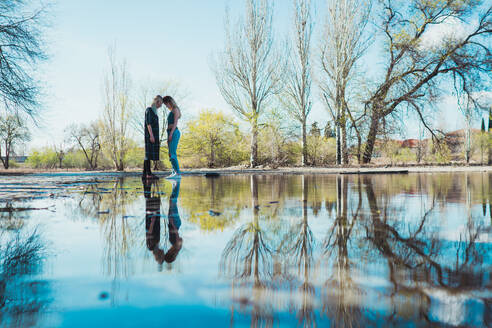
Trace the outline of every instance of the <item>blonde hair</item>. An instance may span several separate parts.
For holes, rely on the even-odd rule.
[[[161,95],[156,95],[152,103],[152,105],[155,105],[156,100],[159,99],[164,103],[163,98]]]

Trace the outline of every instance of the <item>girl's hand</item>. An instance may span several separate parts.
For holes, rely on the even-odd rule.
[[[154,136],[150,136],[150,141],[151,143],[155,143],[155,139]]]

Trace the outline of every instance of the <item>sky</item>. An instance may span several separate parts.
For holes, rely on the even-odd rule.
[[[244,9],[244,2],[239,0],[143,0],[139,1],[121,0],[57,0],[54,5],[51,14],[51,24],[46,37],[49,60],[42,64],[39,70],[44,89],[43,115],[40,126],[34,130],[32,140],[28,148],[51,146],[63,140],[65,127],[73,123],[86,123],[100,118],[103,106],[102,82],[105,70],[108,66],[108,47],[115,45],[117,58],[126,60],[135,88],[143,81],[176,81],[187,91],[188,97],[185,106],[181,106],[184,116],[193,117],[200,109],[212,108],[233,116],[235,115],[223,99],[216,85],[214,75],[210,68],[210,55],[224,47],[224,25],[225,7],[229,7],[234,18]],[[292,22],[292,0],[276,0],[275,5],[274,23],[277,39],[285,38],[290,30]],[[455,102],[448,97],[440,105],[446,112],[448,130],[463,127],[461,116],[457,114]],[[317,87],[313,87],[314,106],[309,122],[316,120],[323,126],[330,119],[319,100]],[[314,0],[316,21],[314,39],[319,39],[324,9],[325,0]],[[374,53],[366,58],[367,62],[381,62]],[[417,129],[409,126],[407,137],[415,136]]]

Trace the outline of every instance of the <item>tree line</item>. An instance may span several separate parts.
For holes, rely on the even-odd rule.
[[[224,166],[248,163],[252,167],[258,166],[347,164],[356,162],[362,164],[371,162],[374,156],[386,152],[388,158],[407,152],[392,144],[392,137],[406,130],[412,120],[419,122],[420,140],[427,133],[429,142],[420,144],[414,161],[419,162],[430,152],[425,161],[450,161],[447,138],[439,121],[433,118],[439,113],[434,104],[440,97],[451,94],[455,96],[466,117],[465,160],[469,162],[477,143],[483,156],[487,137],[478,140],[470,130],[470,121],[483,109],[491,110],[492,106],[481,98],[490,85],[492,66],[490,44],[492,6],[483,1],[433,0],[398,1],[394,0],[328,0],[318,13],[311,0],[292,0],[290,33],[286,41],[274,29],[273,0],[245,0],[244,12],[236,19],[226,12],[224,48],[214,54],[211,67],[221,94],[231,109],[237,114],[238,122],[218,111],[204,110],[185,124],[190,140],[183,140],[181,154],[189,157],[188,166]],[[51,160],[60,166],[76,153],[85,163],[84,168],[95,169],[101,166],[122,170],[137,163],[144,110],[155,94],[173,94],[180,104],[186,99],[187,91],[176,81],[143,81],[137,84],[129,74],[127,63],[116,55],[115,47],[111,47],[108,53],[108,67],[103,80],[103,106],[99,119],[89,124],[73,125],[66,130],[66,139],[50,146]],[[5,106],[2,122],[0,153],[5,168],[9,167],[9,158],[16,144],[29,141],[28,119],[39,119],[40,82],[33,78],[36,65],[47,58],[42,36],[46,24],[47,6],[32,9],[25,1],[8,0],[0,4],[0,95]],[[324,122],[309,123],[311,110],[317,101],[327,109]],[[443,33],[451,29],[463,29],[458,33]],[[248,131],[241,128],[244,121]],[[164,142],[164,132],[159,138]]]
[[[489,86],[492,67],[489,43],[492,30],[492,6],[484,1],[430,0],[399,1],[395,0],[368,1],[346,0],[327,0],[318,51],[314,50],[312,37],[315,20],[311,0],[293,0],[292,31],[287,47],[281,46],[273,27],[273,0],[246,0],[243,16],[233,23],[228,15],[225,26],[226,38],[224,49],[217,53],[213,67],[221,94],[233,110],[250,125],[250,166],[258,165],[258,126],[268,108],[279,106],[299,122],[302,135],[303,156],[306,150],[306,124],[314,99],[312,88],[313,82],[319,85],[319,97],[334,123],[336,136],[336,164],[349,164],[349,144],[355,144],[355,153],[358,163],[370,163],[379,137],[407,129],[403,120],[407,117],[416,118],[439,147],[443,137],[432,123],[432,115],[436,113],[435,102],[444,93],[443,88],[454,89],[458,97],[465,99],[468,108],[483,109],[479,94]],[[440,40],[429,40],[431,34],[447,28],[463,28],[463,35],[439,35]],[[374,74],[367,74],[370,65],[366,61],[373,61],[369,50],[376,53],[381,64]],[[457,22],[470,23],[465,26]],[[471,23],[477,17],[477,24]]]

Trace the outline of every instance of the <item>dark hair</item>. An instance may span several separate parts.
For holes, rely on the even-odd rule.
[[[167,105],[171,105],[172,108],[178,108],[178,107],[174,99],[170,96],[167,96],[163,97],[163,103]]]

